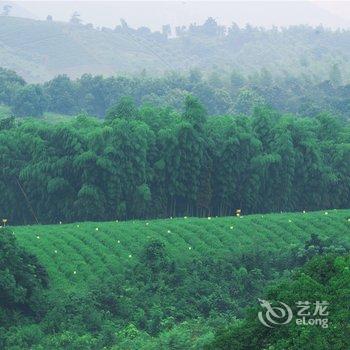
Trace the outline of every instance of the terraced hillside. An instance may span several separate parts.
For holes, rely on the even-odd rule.
[[[350,248],[350,210],[333,210],[328,212],[294,213],[243,216],[239,218],[233,217],[198,219],[200,218],[185,218],[143,221],[113,222],[87,222],[83,223],[13,227],[14,232],[21,245],[25,246],[28,250],[34,253],[48,270],[53,286],[65,288],[82,288],[90,281],[122,269],[137,262],[142,247],[149,241],[156,239],[162,241],[165,245],[169,255],[180,262],[186,262],[193,258],[211,256],[224,258],[225,256],[259,251],[267,251],[273,254],[278,254],[303,245],[313,233],[318,234],[320,238],[336,238],[346,246]]]

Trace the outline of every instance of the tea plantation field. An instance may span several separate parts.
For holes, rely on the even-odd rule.
[[[237,253],[267,250],[276,253],[301,246],[315,233],[321,238],[337,237],[344,245],[350,246],[350,210],[333,210],[307,213],[290,213],[213,218],[184,218],[118,222],[91,222],[50,225],[11,227],[20,244],[36,255],[49,272],[53,287],[66,289],[73,288],[83,289],[87,282],[118,271],[137,262],[142,248],[150,241],[157,240],[164,242],[169,255],[180,262],[203,256],[217,256],[222,258]]]

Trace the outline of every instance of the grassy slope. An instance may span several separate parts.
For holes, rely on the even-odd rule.
[[[56,225],[45,225],[13,227],[15,234],[21,244],[38,256],[40,260],[48,270],[54,287],[71,288],[83,288],[87,281],[120,269],[127,264],[132,264],[138,259],[138,255],[146,242],[154,239],[158,239],[164,242],[170,255],[181,261],[199,256],[218,256],[223,257],[228,254],[234,254],[239,251],[266,249],[276,252],[289,249],[295,245],[300,246],[309,238],[311,233],[317,233],[321,238],[337,237],[346,244],[350,246],[350,210],[328,211],[328,216],[325,212],[273,214],[265,215],[251,215],[240,218],[232,217],[205,219],[194,218],[182,219],[170,219],[143,221],[113,222],[103,222],[95,223],[91,222]]]

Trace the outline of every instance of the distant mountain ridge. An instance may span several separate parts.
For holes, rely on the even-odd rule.
[[[86,25],[52,21],[41,21],[16,17],[0,16],[0,66],[14,70],[29,82],[36,82],[48,80],[59,74],[66,74],[73,78],[78,77],[85,73],[100,74],[108,76],[122,73],[139,74],[145,71],[151,74],[160,74],[166,71],[188,70],[195,67],[207,71],[217,67],[224,72],[238,70],[246,74],[251,74],[262,69],[281,74],[286,71],[299,75],[303,74],[322,77],[328,74],[331,64],[337,64],[342,69],[344,78],[348,78],[350,71],[347,67],[350,57],[350,31],[333,31],[318,27],[297,26],[283,29],[260,29],[248,26],[242,29],[234,25],[228,28],[219,25],[211,18],[202,25],[193,25],[188,28],[177,28],[177,38],[169,38],[167,32],[152,32],[147,28],[132,29],[125,23],[113,30],[108,28],[96,29],[91,25]]]
[[[84,73],[105,74],[109,75],[119,71],[135,72],[144,68],[140,65],[141,61],[147,66],[153,57],[137,48],[135,42],[128,43],[127,37],[96,30],[85,26],[76,26],[61,22],[39,21],[28,19],[9,17],[0,17],[0,59],[3,67],[12,69],[30,81],[41,81],[46,80],[60,73],[64,73],[76,78]]]

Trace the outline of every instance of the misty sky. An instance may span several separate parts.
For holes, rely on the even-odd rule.
[[[295,24],[306,24],[317,25],[321,23],[326,26],[335,28],[340,27],[350,27],[350,2],[340,1],[276,1],[272,2],[262,1],[213,2],[193,1],[160,1],[156,2],[144,1],[31,1],[23,0],[12,2],[13,7],[12,15],[41,19],[45,19],[49,13],[53,16],[54,20],[67,21],[74,11],[78,11],[84,23],[92,23],[96,25],[114,28],[120,22],[120,18],[124,18],[131,27],[139,27],[145,25],[155,30],[159,30],[163,24],[171,24],[172,26],[187,25],[191,23],[202,23],[207,17],[212,16],[221,24],[229,25],[234,22],[241,26],[247,23],[259,26],[285,26]],[[0,1],[0,4],[9,3],[8,1]]]

